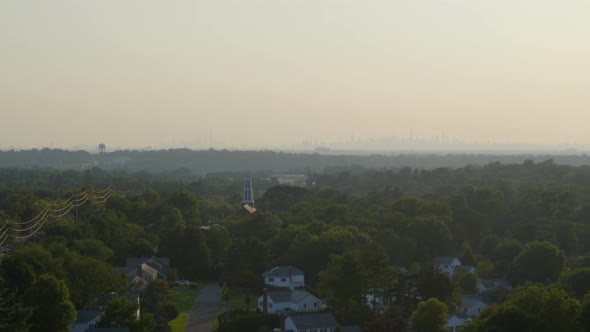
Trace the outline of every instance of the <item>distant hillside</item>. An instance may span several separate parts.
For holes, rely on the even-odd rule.
[[[268,151],[243,151],[209,150],[198,151],[186,149],[176,149],[153,151],[115,151],[99,155],[81,151],[70,151],[48,148],[18,151],[0,151],[0,168],[36,168],[81,169],[96,167],[107,169],[123,169],[131,171],[141,171],[162,172],[186,168],[198,174],[225,172],[258,172],[262,171],[279,172],[297,172],[320,171],[343,167],[348,168],[371,169],[408,167],[422,169],[431,169],[443,167],[455,168],[470,165],[483,165],[493,162],[499,162],[504,164],[521,163],[527,159],[537,162],[552,159],[558,164],[577,166],[590,164],[590,155],[503,155],[477,154],[408,154],[386,155],[329,155],[313,153],[291,153]]]

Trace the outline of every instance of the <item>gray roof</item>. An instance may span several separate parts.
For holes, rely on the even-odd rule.
[[[433,265],[448,265],[452,263],[455,259],[459,259],[457,257],[453,256],[438,256],[433,259]]]
[[[470,318],[471,317],[466,314],[460,313],[457,313],[453,314],[448,314],[447,317],[448,320],[452,319],[453,317],[457,317],[457,318],[465,320],[470,319]]]
[[[272,299],[273,302],[278,303],[287,302],[296,303],[300,302],[309,296],[314,296],[307,291],[293,290],[282,290],[280,291],[273,291],[268,293],[268,297]]]
[[[339,325],[333,315],[329,313],[317,313],[313,314],[303,314],[293,315],[289,316],[297,328],[298,329],[306,329],[329,328],[334,328]]]
[[[470,308],[478,302],[483,302],[481,303],[487,304],[487,302],[481,297],[474,295],[464,295],[463,298],[462,305],[466,308]]]
[[[266,278],[267,277],[289,277],[289,269],[291,269],[291,275],[304,275],[303,271],[295,267],[289,266],[277,266],[263,273],[262,276]]]
[[[483,285],[486,289],[501,288],[509,289],[513,287],[512,286],[511,284],[508,280],[504,279],[478,279],[479,283]]]
[[[158,271],[158,273],[164,277],[166,277],[168,273],[170,262],[169,258],[165,257],[158,257],[152,256],[154,257],[131,257],[127,258],[126,263],[126,267],[136,267],[141,265],[146,264]]]
[[[95,310],[78,310],[77,313],[76,323],[86,323],[97,317],[101,316],[101,311]]]

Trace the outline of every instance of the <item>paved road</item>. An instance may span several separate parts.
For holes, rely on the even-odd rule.
[[[223,310],[220,304],[220,288],[217,283],[213,283],[204,286],[200,291],[193,305],[188,322],[185,329],[185,332],[213,332],[214,321],[218,313]]]

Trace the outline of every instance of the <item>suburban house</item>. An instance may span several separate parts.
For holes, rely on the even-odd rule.
[[[291,315],[286,318],[284,324],[284,330],[287,332],[314,332],[318,331],[327,332],[334,332],[339,325],[333,315],[329,313],[317,313],[313,314],[305,314]]]
[[[457,257],[451,256],[438,256],[433,259],[433,265],[442,272],[446,274],[450,277],[452,278],[455,270],[458,267],[462,265],[460,261]]]
[[[161,258],[153,256],[149,258],[127,258],[126,265],[123,267],[117,267],[116,270],[126,275],[129,280],[134,284],[144,285],[146,283],[156,279],[166,279],[169,269],[169,258]]]
[[[118,268],[115,269],[119,271],[126,275],[128,279],[134,283],[143,283],[144,280],[148,282],[154,280],[158,278],[158,271],[145,263],[138,266],[134,266]]]
[[[71,330],[73,332],[87,332],[90,328],[94,328],[100,319],[102,312],[98,310],[78,310],[77,313],[76,320]]]
[[[307,291],[299,290],[284,290],[268,292],[265,289],[265,293],[258,298],[258,307],[261,312],[276,313],[290,311],[302,312],[309,311],[318,311],[322,309],[324,305],[322,301]]]
[[[483,293],[493,290],[496,290],[500,289],[508,291],[512,290],[512,285],[508,280],[504,279],[478,279],[478,289],[480,294]]]
[[[135,257],[127,258],[125,266],[128,268],[133,267],[137,267],[141,266],[143,270],[143,265],[145,265],[150,267],[157,272],[157,278],[162,279],[166,279],[169,271],[170,262],[169,258],[165,257],[157,257],[153,256],[149,258],[140,257],[140,258]]]
[[[449,328],[449,332],[458,332],[462,331],[463,326],[472,319],[469,316],[461,314],[449,314],[448,317],[447,325],[445,325]]]
[[[484,301],[481,297],[474,295],[465,295],[461,305],[463,313],[469,316],[475,316],[479,315],[481,311],[490,305]]]
[[[305,286],[304,276],[304,272],[296,267],[288,266],[277,266],[263,273],[264,280],[265,284],[276,287],[287,288],[293,289]]]

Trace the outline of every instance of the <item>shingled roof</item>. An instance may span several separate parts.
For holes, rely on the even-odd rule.
[[[268,297],[272,299],[273,302],[278,303],[287,302],[294,303],[298,303],[300,302],[309,296],[314,296],[307,291],[293,290],[281,290],[279,291],[273,291],[268,293]]]
[[[433,265],[450,265],[455,259],[459,259],[457,257],[453,256],[438,256],[433,259]]]
[[[295,267],[285,266],[277,266],[263,273],[262,276],[266,278],[269,277],[289,277],[290,274],[289,269],[291,269],[291,274],[292,276],[299,275],[304,275],[303,271]]]
[[[77,313],[76,323],[86,323],[96,318],[97,317],[101,316],[102,312],[97,310],[78,310]]]
[[[148,258],[140,257],[142,258],[134,257],[127,258],[126,263],[126,267],[136,267],[145,264],[156,270],[162,278],[166,278],[169,270],[170,262],[169,258],[165,257],[157,257],[153,256]]]
[[[331,313],[316,313],[314,314],[306,314],[294,315],[288,316],[299,330],[307,329],[336,328],[339,324]]]

